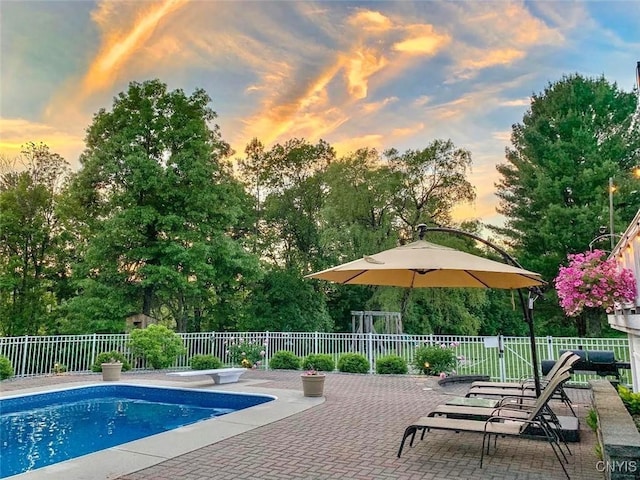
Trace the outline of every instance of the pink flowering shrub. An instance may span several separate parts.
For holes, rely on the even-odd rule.
[[[232,338],[227,342],[226,340],[225,343],[227,348],[226,353],[231,359],[234,364],[238,364],[245,368],[260,368],[262,361],[266,354],[265,348],[267,347],[267,342],[262,343],[257,340],[251,340],[244,338],[236,339]]]
[[[590,252],[568,255],[569,265],[560,267],[558,275],[555,280],[555,286],[560,300],[560,304],[566,315],[571,317],[579,315],[586,308],[604,308],[608,314],[613,312],[615,303],[632,302],[636,295],[636,286],[632,271],[621,267],[612,259],[606,259],[606,252],[599,250]]]

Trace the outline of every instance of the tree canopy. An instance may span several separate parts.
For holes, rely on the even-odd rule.
[[[122,332],[128,315],[145,314],[178,331],[227,330],[350,331],[352,310],[401,311],[406,333],[495,334],[524,335],[526,326],[510,292],[469,289],[403,289],[388,287],[338,285],[304,278],[306,274],[415,240],[418,224],[456,227],[479,235],[484,226],[475,221],[456,226],[451,215],[454,205],[475,200],[475,191],[467,178],[472,162],[471,152],[446,139],[427,140],[423,147],[400,152],[393,148],[381,153],[367,147],[339,156],[327,141],[295,138],[269,146],[253,138],[234,166],[207,93],[197,88],[191,95],[156,80],[133,83],[115,98],[110,108],[99,109],[88,128],[78,172],[70,172],[66,161],[43,145],[26,145],[22,170],[9,165],[0,174],[0,329],[2,334]],[[534,97],[521,123],[514,125],[496,191],[506,224],[493,228],[524,267],[552,280],[568,253],[582,252],[608,221],[608,178],[615,179],[614,206],[616,230],[626,226],[639,204],[631,168],[640,164],[640,134],[632,119],[637,99],[604,80],[572,75],[550,84]],[[569,325],[550,290],[545,301],[537,304],[538,333],[573,334],[578,323]],[[428,240],[479,255],[492,256],[470,239],[432,233]]]
[[[242,238],[233,237],[243,218],[244,191],[233,177],[225,160],[230,148],[222,139],[218,127],[210,123],[215,119],[208,94],[198,89],[188,97],[182,90],[168,91],[165,85],[156,80],[142,83],[131,83],[128,90],[115,98],[112,110],[100,109],[88,130],[86,141],[87,147],[80,159],[82,168],[74,178],[72,192],[81,208],[81,215],[88,225],[89,234],[83,259],[76,267],[80,295],[69,304],[70,311],[81,317],[86,311],[82,302],[106,289],[112,299],[120,298],[119,312],[140,313],[158,318],[171,318],[180,331],[207,325],[216,326],[214,310],[218,304],[227,301],[229,292],[254,275],[257,261],[243,249]],[[114,305],[106,304],[103,315],[108,315]],[[224,296],[220,288],[226,286]]]

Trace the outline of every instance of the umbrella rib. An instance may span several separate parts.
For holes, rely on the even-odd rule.
[[[542,282],[542,286],[543,285],[547,282],[545,282],[539,278],[536,277],[531,275],[521,274],[519,275],[530,280],[538,281]]]
[[[361,271],[350,277],[348,278],[342,282],[339,283],[346,284],[347,284],[364,273],[365,273],[365,271]]]
[[[487,288],[491,288],[489,285],[481,280],[477,276],[472,274],[470,271],[466,270],[464,270],[465,272],[466,273],[477,281],[481,284],[485,286]]]

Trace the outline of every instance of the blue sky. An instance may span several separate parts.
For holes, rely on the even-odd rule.
[[[127,89],[128,82],[159,78],[172,88],[204,88],[212,98],[224,139],[241,155],[250,138],[257,137],[268,146],[295,137],[328,141],[342,154],[360,147],[420,149],[436,138],[451,139],[457,146],[471,150],[473,163],[470,179],[479,195],[474,205],[461,205],[456,211],[456,219],[474,218],[498,224],[494,183],[499,179],[494,166],[503,162],[512,124],[519,122],[528,108],[530,96],[566,74],[603,75],[627,92],[635,88],[635,63],[640,60],[640,1],[575,2],[557,1],[358,2],[165,0],[151,1],[0,1],[0,153],[13,159],[26,141],[43,141],[77,168],[86,128],[98,108],[110,108],[114,95]]]

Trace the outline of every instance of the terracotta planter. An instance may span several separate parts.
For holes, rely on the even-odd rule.
[[[102,363],[101,366],[102,369],[103,381],[116,381],[120,380],[122,367],[122,363],[117,362],[115,363]]]
[[[310,374],[302,374],[301,376],[304,396],[309,397],[319,397],[323,396],[324,383],[326,375],[324,374],[308,375]]]

